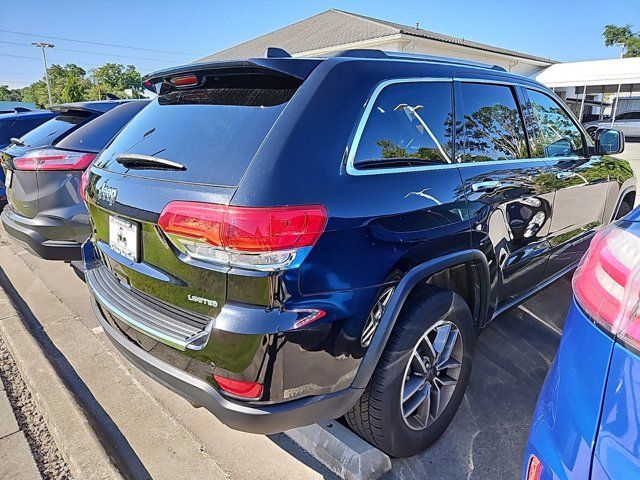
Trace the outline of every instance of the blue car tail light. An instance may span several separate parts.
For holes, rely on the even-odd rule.
[[[640,234],[634,224],[628,228],[624,228],[618,223],[596,234],[573,279],[573,288],[578,303],[596,323],[616,336],[621,340],[636,347],[640,347],[640,313],[638,309],[640,302]]]

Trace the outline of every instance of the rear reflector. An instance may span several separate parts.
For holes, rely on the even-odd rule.
[[[216,375],[212,376],[223,391],[233,396],[248,399],[258,399],[262,396],[263,390],[263,385],[256,382],[249,382],[236,380]]]
[[[82,174],[81,177],[80,184],[79,189],[80,187],[80,196],[84,203],[87,204],[86,194],[86,190],[88,185],[88,180],[90,169],[87,168]]]
[[[55,171],[82,170],[86,169],[93,160],[96,155],[92,153],[77,152],[52,149],[41,149],[31,151],[22,157],[16,158],[13,161],[16,170],[27,171]]]
[[[161,213],[158,224],[180,250],[198,259],[228,265],[267,270],[276,269],[291,265],[294,260],[300,260],[300,254],[314,245],[323,232],[327,221],[327,212],[325,207],[320,205],[311,205],[287,207],[238,207],[194,202],[176,201],[168,204]]]
[[[640,238],[636,233],[637,227],[622,228],[616,224],[596,234],[573,278],[573,288],[577,301],[589,316],[601,326],[626,341],[640,347],[640,318],[638,310],[640,303]]]
[[[526,480],[540,480],[543,469],[543,467],[539,459],[534,455],[532,455],[529,462],[527,473]]]

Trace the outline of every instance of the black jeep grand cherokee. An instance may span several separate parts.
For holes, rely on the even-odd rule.
[[[636,186],[629,164],[607,155],[622,151],[624,139],[617,131],[600,131],[595,145],[561,101],[542,85],[494,67],[441,58],[406,56],[378,51],[348,51],[329,58],[291,58],[273,49],[265,57],[246,61],[193,64],[148,75],[144,84],[159,96],[129,123],[96,160],[84,180],[94,234],[83,248],[87,281],[94,298],[95,311],[108,335],[131,362],[154,378],[210,411],[231,427],[252,432],[275,432],[343,415],[357,433],[393,456],[410,456],[437,440],[454,416],[469,381],[477,332],[495,317],[574,268],[595,232],[633,206]]]

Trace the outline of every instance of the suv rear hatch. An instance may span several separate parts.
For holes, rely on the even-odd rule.
[[[102,260],[103,280],[111,283],[111,293],[121,288],[120,297],[127,289],[138,297],[157,299],[167,303],[166,308],[214,318],[226,302],[228,266],[209,263],[185,252],[158,225],[161,212],[172,201],[203,202],[228,205],[245,171],[304,78],[319,62],[302,61],[304,74],[265,67],[252,61],[188,66],[155,75],[145,80],[145,85],[159,92],[159,97],[133,119],[95,161],[88,182],[86,193],[94,229],[94,243]]]
[[[28,152],[37,148],[55,144],[69,134],[103,113],[102,111],[76,106],[56,106],[51,109],[59,113],[58,116],[46,122],[32,130],[19,139],[20,143],[14,143],[0,152],[1,159],[6,176],[5,182],[7,189],[7,197],[14,211],[20,215],[29,218],[34,218],[38,211],[38,200],[39,196],[37,178],[37,171],[19,170],[15,168],[14,160],[28,154]]]

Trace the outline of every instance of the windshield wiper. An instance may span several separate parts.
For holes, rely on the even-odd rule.
[[[389,167],[396,166],[401,167],[417,165],[440,165],[444,162],[434,161],[434,160],[417,157],[400,157],[396,158],[389,158],[355,161],[354,166],[361,169],[374,168],[379,166],[382,167]]]
[[[128,168],[171,170],[179,170],[183,171],[187,169],[185,165],[169,160],[158,157],[140,154],[121,154],[116,158],[116,162]]]
[[[10,143],[19,147],[28,147],[28,145],[17,138],[10,138]]]

